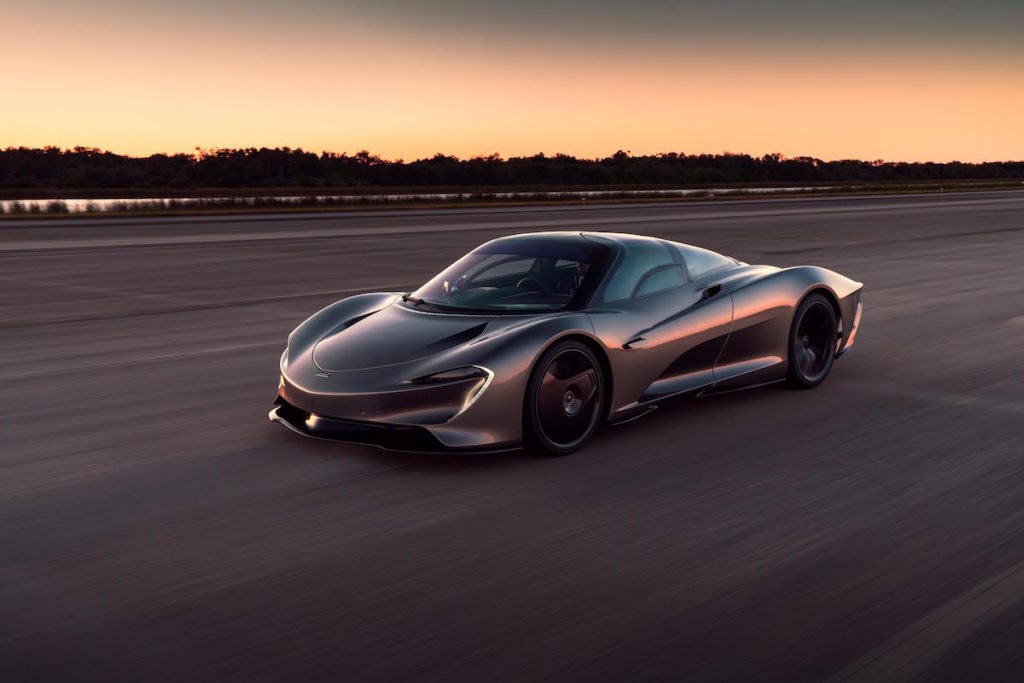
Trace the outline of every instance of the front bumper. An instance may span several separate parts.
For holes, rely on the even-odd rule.
[[[348,443],[374,446],[389,450],[423,453],[478,452],[497,452],[515,449],[507,446],[473,447],[454,447],[443,444],[427,427],[418,426],[386,424],[326,417],[309,412],[290,404],[283,397],[278,396],[268,416],[270,421],[279,423],[304,436]]]

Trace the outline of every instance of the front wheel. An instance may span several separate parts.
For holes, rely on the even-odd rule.
[[[837,321],[835,311],[826,297],[820,294],[812,294],[804,299],[797,308],[792,322],[789,341],[789,359],[788,380],[790,384],[799,388],[812,388],[824,381],[832,366],[835,354],[837,338]]]
[[[544,353],[532,371],[524,404],[524,431],[527,442],[551,454],[562,455],[570,453],[581,447],[595,431],[600,420],[604,397],[604,380],[599,362],[594,352],[584,344],[573,341],[565,341],[555,345]]]

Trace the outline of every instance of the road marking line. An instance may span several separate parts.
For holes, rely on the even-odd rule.
[[[348,228],[342,227],[253,233],[190,235],[143,236],[124,238],[68,238],[51,240],[39,239],[0,244],[0,253],[7,252],[42,251],[85,248],[165,246],[273,241],[295,239],[329,238],[482,231],[490,230],[499,232],[512,230],[577,227],[586,229],[601,225],[608,226],[621,226],[654,223],[745,218],[778,217],[814,214],[855,213],[898,210],[917,210],[934,207],[950,208],[948,202],[882,204],[869,206],[804,208],[783,210],[777,209],[748,211],[656,214],[632,216],[576,218],[570,219],[541,219],[498,222],[489,221],[454,225],[441,223],[436,225],[397,225],[368,228]],[[1017,198],[992,201],[985,200],[977,203],[1020,202]],[[295,214],[295,220],[302,220],[302,214]],[[972,202],[958,202],[962,205]]]

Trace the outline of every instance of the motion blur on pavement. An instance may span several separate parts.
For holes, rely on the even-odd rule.
[[[0,679],[21,680],[458,680],[527,679],[1020,680],[1024,670],[1024,191],[901,196],[193,217],[0,221],[0,380]],[[501,235],[549,229],[632,231],[699,245],[754,263],[822,265],[865,283],[865,313],[855,347],[819,389],[804,393],[775,386],[668,404],[641,420],[609,428],[571,457],[555,459],[524,451],[490,455],[412,455],[301,438],[267,421],[287,332],[310,313],[353,292],[411,290],[476,244]]]

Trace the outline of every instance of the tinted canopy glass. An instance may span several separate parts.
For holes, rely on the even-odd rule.
[[[666,243],[656,240],[636,240],[624,244],[622,254],[602,292],[600,300],[605,303],[633,298],[639,295],[639,289],[662,268],[673,264],[675,260]],[[674,274],[667,272],[662,276],[656,277],[649,287],[644,287],[645,294],[656,291],[658,286],[664,283],[664,278],[672,278]]]
[[[575,303],[592,277],[598,277],[603,264],[604,246],[586,243],[582,238],[564,239],[538,238],[522,238],[496,241],[484,245],[455,262],[412,294],[408,299],[412,304],[431,306],[440,310],[494,312],[552,311],[566,308]]]
[[[691,279],[697,279],[710,272],[726,266],[733,266],[737,263],[730,258],[709,250],[680,243],[672,243],[679,251],[686,266]]]

